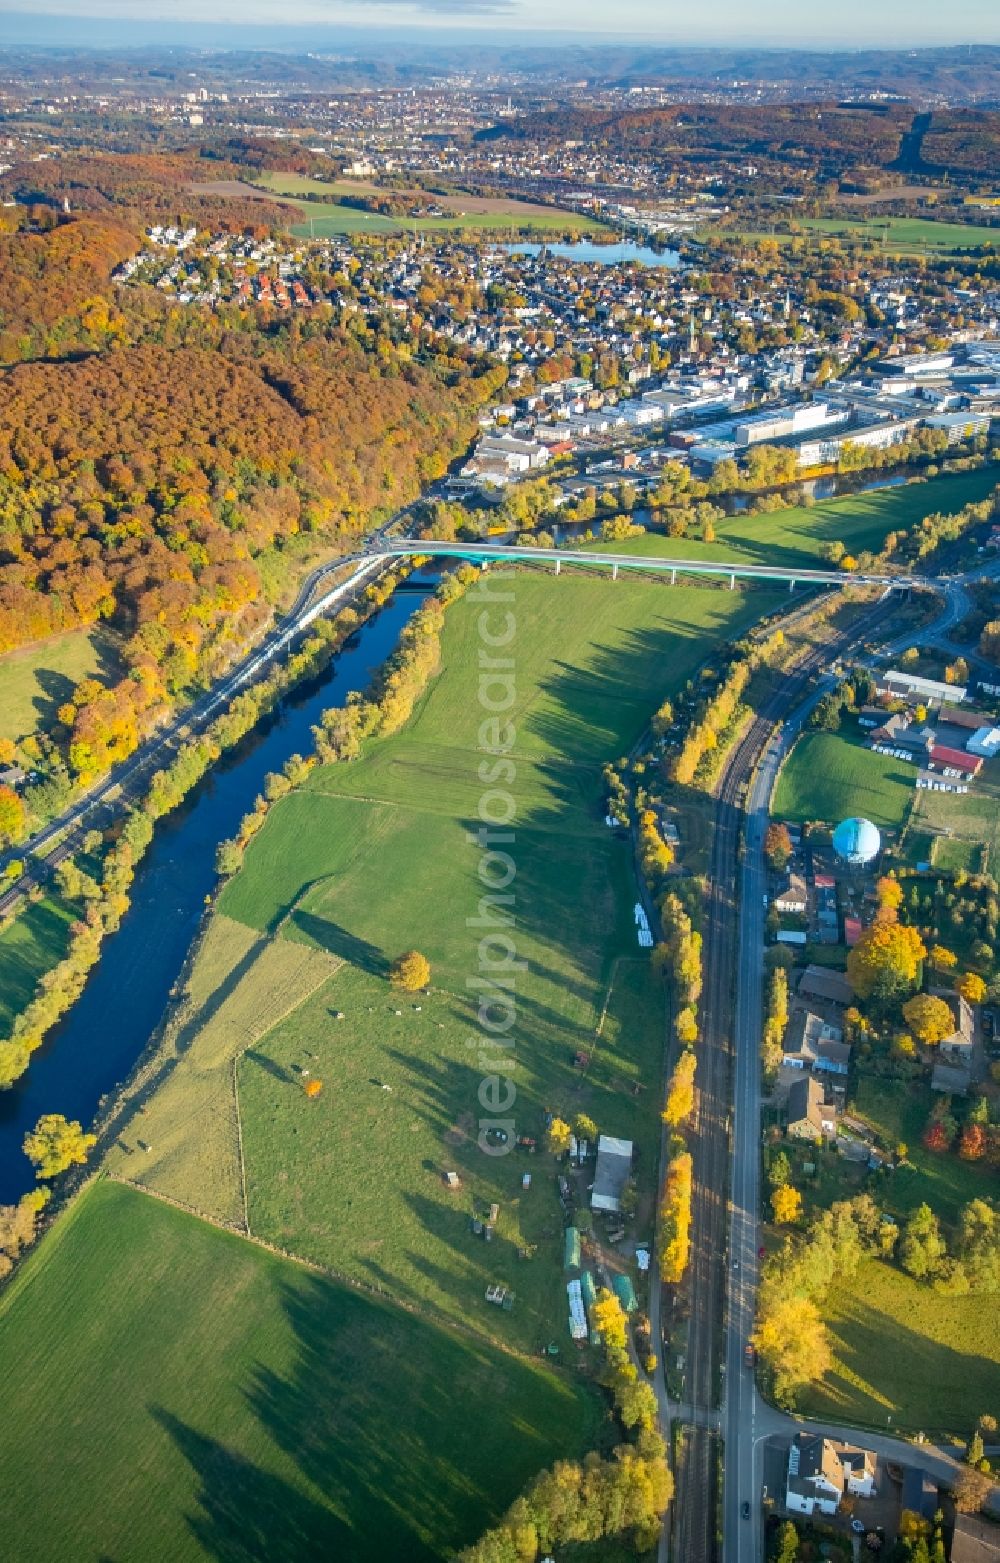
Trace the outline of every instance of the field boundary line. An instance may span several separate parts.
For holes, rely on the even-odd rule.
[[[362,1280],[321,1262],[287,1249],[180,1199],[107,1168],[102,1168],[90,1177],[84,1187],[103,1178],[158,1201],[279,1258],[399,1309],[444,1331],[462,1335],[481,1347],[487,1345],[518,1361],[532,1363],[535,1359],[533,1353],[519,1350],[485,1330],[479,1331],[456,1319],[443,1319],[431,1309],[425,1309],[376,1284]]]
[[[249,1043],[232,1060],[232,1081],[235,1115],[237,1149],[244,1227],[247,1237],[252,1236],[249,1221],[249,1211],[241,1116],[237,1076],[239,1062]]]

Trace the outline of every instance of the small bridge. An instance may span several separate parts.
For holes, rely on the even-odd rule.
[[[797,585],[841,588],[849,583],[878,586],[892,590],[904,590],[917,585],[934,585],[917,577],[868,572],[847,574],[841,571],[738,563],[723,563],[687,558],[673,558],[566,548],[555,549],[499,544],[450,543],[427,540],[380,538],[370,549],[370,553],[394,557],[449,557],[479,564],[501,562],[551,563],[557,576],[563,564],[605,569],[616,580],[620,571],[635,570],[668,574],[673,585],[679,576],[708,577],[726,580],[732,591],[738,579],[783,583],[792,591]]]

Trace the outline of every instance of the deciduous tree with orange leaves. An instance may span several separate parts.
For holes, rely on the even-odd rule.
[[[848,955],[847,976],[852,987],[862,998],[888,1002],[903,995],[915,985],[926,949],[918,931],[911,926],[894,922],[876,921],[863,931],[860,939]]]

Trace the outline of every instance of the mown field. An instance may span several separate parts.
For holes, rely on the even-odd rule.
[[[68,700],[76,684],[85,677],[109,678],[118,666],[110,638],[99,630],[77,630],[0,656],[0,736],[18,741],[52,725],[59,705]]]
[[[256,182],[270,192],[293,198],[307,194],[331,199],[298,201],[304,219],[291,230],[298,236],[330,237],[361,232],[389,234],[405,231],[442,232],[461,230],[499,231],[513,228],[518,234],[596,233],[606,231],[605,226],[593,218],[530,202],[470,195],[438,196],[419,191],[398,192],[415,195],[443,209],[442,216],[396,217],[336,204],[336,198],[392,194],[365,181],[341,180],[329,183],[301,175],[283,172],[264,172]]]
[[[798,1396],[798,1408],[807,1416],[863,1423],[884,1430],[956,1434],[965,1438],[978,1415],[1000,1402],[1000,1361],[998,1357],[994,1300],[983,1296],[946,1297],[890,1265],[874,1260],[865,1262],[851,1282],[833,1288],[822,1306],[836,1360],[823,1382]]]
[[[82,1563],[264,1559],[288,1563],[314,1557],[366,1560],[447,1558],[500,1512],[538,1469],[559,1455],[574,1456],[593,1443],[598,1407],[588,1392],[541,1362],[515,1359],[299,1267],[149,1197],[103,1181],[87,1191],[33,1255],[0,1301],[0,1342],[5,1412],[0,1429],[0,1524],[4,1555],[21,1563],[44,1563],[70,1556]]]
[[[849,815],[862,815],[880,826],[899,828],[915,795],[916,765],[872,752],[857,733],[831,733],[815,731],[805,733],[796,744],[780,774],[772,805],[773,816],[792,822],[823,821],[834,824]]]
[[[776,565],[780,567],[822,567],[822,544],[841,540],[850,552],[877,551],[889,532],[909,529],[933,512],[953,513],[989,494],[1000,480],[1000,469],[996,465],[968,473],[948,474],[922,482],[881,489],[766,514],[730,516],[715,523],[716,539],[713,543],[651,534],[608,546],[619,552],[656,552],[674,557]]]

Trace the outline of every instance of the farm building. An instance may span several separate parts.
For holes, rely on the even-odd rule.
[[[601,1134],[598,1143],[597,1162],[591,1200],[592,1209],[617,1213],[620,1209],[621,1197],[630,1176],[633,1146],[631,1141]]]
[[[944,770],[957,772],[964,776],[976,776],[982,768],[982,757],[945,746],[933,745],[929,751],[930,759],[934,765]]]
[[[891,669],[880,675],[876,675],[878,692],[896,698],[908,699],[924,704],[930,703],[959,704],[967,697],[967,688],[909,674],[901,670]]]

